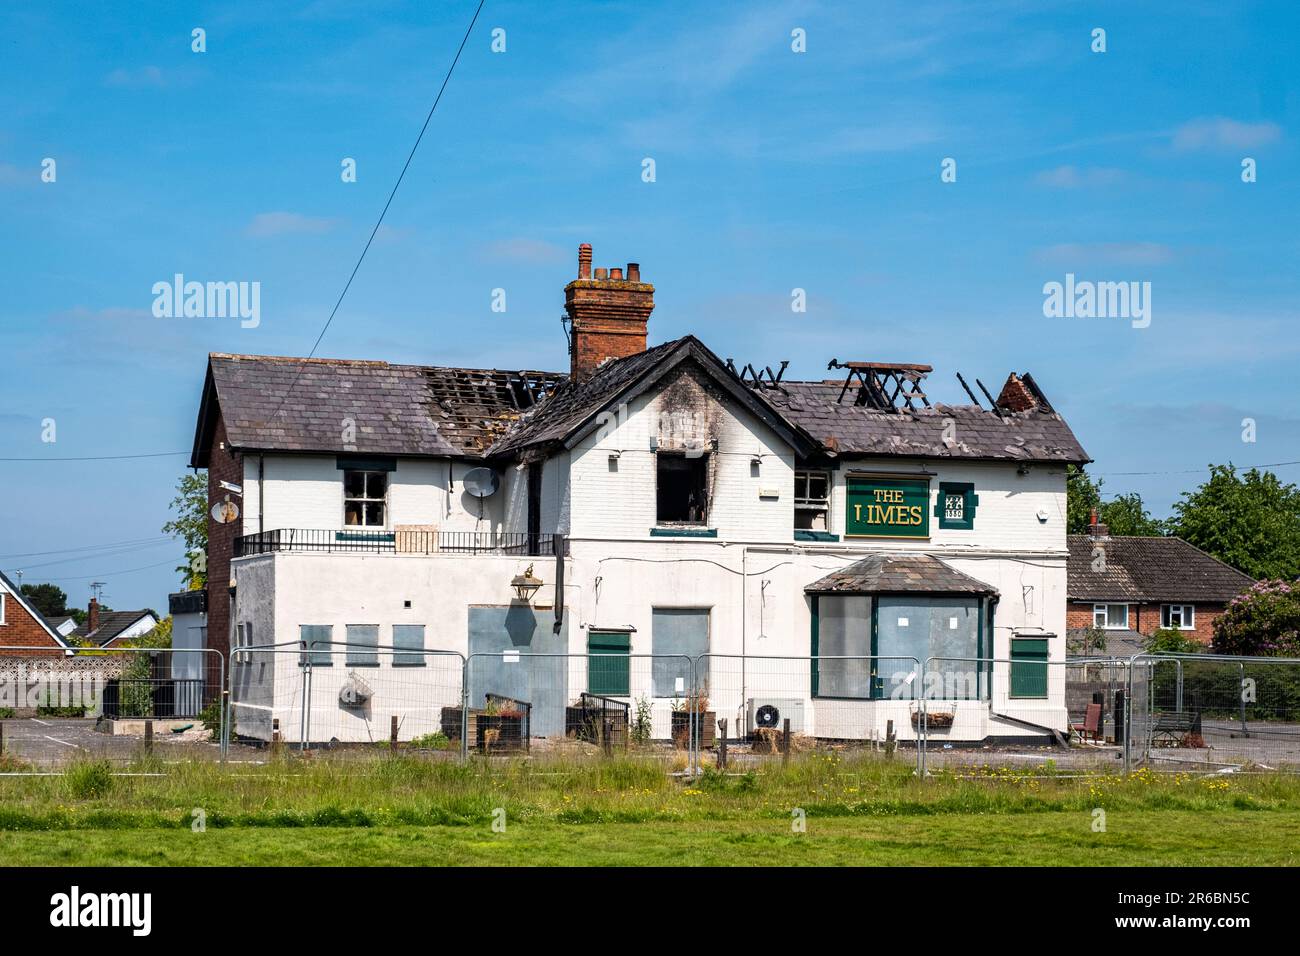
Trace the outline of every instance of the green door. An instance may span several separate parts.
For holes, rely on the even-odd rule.
[[[593,694],[618,697],[630,696],[629,664],[630,634],[623,632],[612,632],[590,631],[589,636],[589,668],[588,691]]]
[[[1048,641],[1044,639],[1027,639],[1021,638],[1012,640],[1010,687],[1010,698],[1046,698],[1048,694]]]

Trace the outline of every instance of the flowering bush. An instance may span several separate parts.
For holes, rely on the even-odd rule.
[[[1233,600],[1215,624],[1212,648],[1215,653],[1238,655],[1269,656],[1300,656],[1300,581],[1264,580],[1258,582],[1247,591]]]

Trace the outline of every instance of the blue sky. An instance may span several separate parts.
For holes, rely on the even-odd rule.
[[[829,359],[923,361],[936,367],[928,391],[940,400],[964,401],[955,370],[996,387],[1011,370],[1031,372],[1092,455],[1109,492],[1139,491],[1161,516],[1208,462],[1265,463],[1300,459],[1296,398],[1297,334],[1300,14],[1294,3],[851,2],[488,3],[377,239],[319,354],[418,363],[565,369],[561,287],[574,275],[577,243],[593,242],[596,266],[638,261],[657,289],[652,342],[694,331],[721,356],[765,363],[791,359],[791,377],[822,378]],[[469,21],[475,2],[9,4],[0,15],[0,459],[189,452],[207,351],[302,355],[310,349],[379,213]],[[91,580],[104,580],[109,605],[164,608],[181,548],[159,533],[187,455],[115,461],[0,461],[0,569],[58,583],[82,606]],[[1124,319],[1044,318],[1042,286],[1069,273],[1086,280],[1151,282],[1152,324],[1140,330]],[[261,321],[154,318],[152,286],[181,272],[189,279],[261,282]],[[791,313],[791,289],[807,290],[808,312]],[[357,160],[358,182],[341,182],[342,158]],[[1241,182],[1242,158],[1257,160],[1258,182]],[[957,160],[957,182],[939,181],[943,158]],[[506,289],[507,313],[490,311],[493,288]],[[207,52],[191,52],[193,28],[206,30]],[[40,181],[44,158],[56,159],[57,181]],[[1241,441],[1245,417],[1257,421],[1257,442]],[[56,420],[57,442],[42,442],[42,421]],[[1106,53],[1091,52],[1096,27],[1106,29]],[[806,53],[791,51],[794,29],[806,30]],[[656,182],[641,181],[644,158],[656,160]],[[496,27],[505,29],[506,52],[489,49]]]

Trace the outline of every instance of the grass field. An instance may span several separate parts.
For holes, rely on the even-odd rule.
[[[655,760],[472,762],[468,765],[403,757],[358,760],[288,759],[257,765],[139,763],[114,776],[106,763],[74,763],[63,776],[0,776],[0,856],[10,865],[495,865],[544,864],[593,865],[1291,865],[1300,863],[1300,779],[1277,776],[1158,776],[1145,771],[1126,776],[1065,777],[1048,767],[1033,773],[990,770],[918,781],[906,762],[810,753],[742,775],[709,774],[684,783]],[[795,832],[796,808],[807,822],[805,832]],[[493,821],[504,818],[504,832],[494,832]],[[197,809],[206,827],[194,832]]]

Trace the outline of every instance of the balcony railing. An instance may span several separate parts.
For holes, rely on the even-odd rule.
[[[238,537],[234,543],[234,556],[239,557],[279,552],[374,553],[424,555],[444,553],[497,555],[554,556],[559,535],[516,532],[440,532],[420,530],[318,529],[277,529]]]

